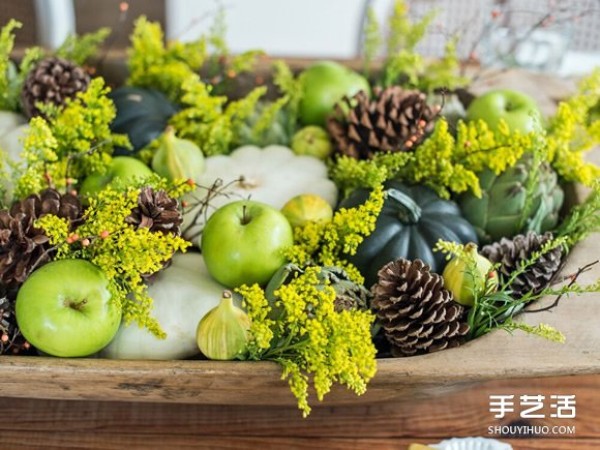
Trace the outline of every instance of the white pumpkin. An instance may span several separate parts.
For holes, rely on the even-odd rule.
[[[219,178],[226,185],[243,176],[243,181],[234,183],[226,189],[227,196],[218,196],[211,201],[211,207],[206,216],[197,217],[198,208],[191,208],[184,216],[184,236],[195,244],[199,244],[196,238],[203,227],[205,220],[218,208],[228,203],[242,199],[249,199],[266,203],[280,210],[289,199],[301,194],[316,194],[325,199],[334,208],[337,201],[337,188],[329,178],[326,163],[311,156],[298,156],[290,149],[284,146],[272,145],[262,149],[255,146],[244,146],[235,150],[229,155],[218,155],[207,158],[205,171],[199,182],[200,186],[209,187]],[[193,196],[197,198],[203,198],[207,190],[200,188]],[[193,204],[194,200],[190,198],[188,202]]]
[[[16,162],[21,161],[23,146],[23,141],[29,129],[29,125],[26,123],[9,130],[0,136],[0,148],[8,155],[10,159]]]
[[[16,113],[8,111],[0,111],[0,150],[3,154],[3,162],[10,162],[17,163],[21,161],[21,155],[23,148],[23,139],[26,133],[30,129],[25,117]],[[14,187],[10,179],[4,179],[0,181],[6,193],[4,200],[5,203],[10,203]],[[11,171],[10,170],[10,165],[5,166]]]
[[[23,115],[10,111],[6,111],[0,110],[0,136],[18,127],[19,126],[27,123],[27,119]]]
[[[171,266],[160,273],[148,291],[154,302],[153,316],[157,319],[167,335],[166,339],[159,339],[147,330],[133,323],[128,326],[122,325],[113,340],[100,354],[104,357],[118,359],[140,359],[165,360],[189,358],[199,353],[196,341],[196,330],[200,319],[220,302],[224,287],[212,279],[206,269],[202,255],[193,252],[184,254],[177,254],[173,259]]]

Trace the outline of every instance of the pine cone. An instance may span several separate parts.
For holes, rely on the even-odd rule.
[[[71,62],[61,58],[53,57],[49,57],[40,61],[29,73],[24,83],[21,95],[22,97],[22,104],[24,112],[29,118],[42,115],[41,111],[35,106],[37,102],[46,103],[51,103],[60,106],[64,105],[67,99],[75,97],[78,92],[82,92],[86,90],[90,82],[90,78],[86,71],[81,67]]]
[[[10,210],[0,211],[0,283],[9,288],[15,287],[23,283],[34,267],[38,267],[51,259],[47,251],[49,247],[48,238],[42,230],[34,227],[34,221],[48,214],[52,214],[70,221],[73,228],[77,226],[82,215],[82,208],[78,198],[71,194],[61,194],[53,189],[47,189],[38,194],[32,195],[21,201],[14,204]]]
[[[0,355],[5,354],[31,354],[35,353],[35,349],[27,342],[20,332],[16,322],[16,317],[14,312],[15,292],[8,293],[3,287],[0,287]]]
[[[383,329],[384,334],[392,346],[392,355],[397,356],[407,356],[438,351],[460,345],[469,330],[469,325],[462,320],[464,310],[462,306],[453,301],[451,293],[443,287],[443,280],[441,276],[430,272],[430,268],[420,260],[410,261],[402,259],[388,263],[378,272],[379,282],[372,287],[373,296],[372,307]]]
[[[138,228],[148,228],[153,232],[160,232],[165,234],[172,233],[178,235],[180,234],[180,227],[183,220],[182,214],[179,208],[179,204],[177,200],[170,197],[162,190],[156,191],[150,187],[146,187],[142,189],[138,198],[138,206],[134,208],[126,219],[127,223]]]
[[[439,111],[437,107],[427,106],[425,94],[418,91],[404,90],[398,85],[381,90],[375,90],[375,98],[370,100],[368,94],[362,91],[351,98],[343,98],[345,105],[337,104],[333,115],[328,119],[327,128],[333,139],[337,152],[358,159],[371,159],[376,152],[397,152],[408,151],[421,142],[426,133],[430,131]]]
[[[553,235],[549,231],[540,236],[534,232],[530,232],[526,235],[517,235],[511,239],[503,238],[498,242],[485,246],[481,250],[481,254],[492,262],[501,264],[499,274],[501,279],[507,280],[522,262],[530,258],[533,252],[540,250],[544,244],[553,239]],[[515,298],[519,298],[530,292],[537,294],[549,285],[550,281],[560,268],[564,254],[563,247],[558,247],[544,255],[533,265],[528,268],[525,272],[515,278],[510,287]]]

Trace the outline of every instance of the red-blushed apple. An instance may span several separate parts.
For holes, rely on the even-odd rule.
[[[495,90],[491,90],[473,100],[467,110],[467,120],[470,121],[480,119],[486,122],[490,129],[496,131],[501,119],[505,121],[511,130],[524,133],[528,133],[537,129],[543,125],[543,116],[537,105],[536,101],[527,95],[517,91],[506,89],[499,89]]]
[[[208,271],[218,282],[230,288],[246,284],[250,285],[256,283],[263,286],[286,261],[284,251],[293,244],[293,233],[292,228],[285,216],[276,209],[263,203],[243,199],[226,205],[216,211],[207,222],[202,234],[201,248]]]
[[[23,336],[34,346],[43,352],[53,356],[66,357],[81,357],[91,355],[99,351],[111,341],[117,332],[121,319],[121,308],[112,298],[109,288],[109,282],[102,270],[87,260],[69,259],[50,262],[32,273],[18,291],[16,303],[16,319]]]
[[[118,156],[113,158],[107,172],[103,174],[97,173],[91,174],[84,179],[79,189],[80,194],[85,197],[95,196],[107,186],[118,181],[125,184],[133,182],[137,179],[142,179],[151,176],[154,172],[145,164],[136,158],[124,156]]]

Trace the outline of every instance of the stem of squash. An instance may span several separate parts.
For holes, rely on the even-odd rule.
[[[402,222],[410,224],[418,223],[421,217],[422,211],[418,204],[406,194],[396,189],[389,189],[387,192],[388,197],[396,201],[400,208],[400,212],[399,217]]]

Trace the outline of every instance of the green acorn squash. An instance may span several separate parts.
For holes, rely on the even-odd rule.
[[[159,91],[128,86],[124,86],[113,91],[108,95],[113,101],[117,110],[117,114],[111,125],[111,130],[116,133],[127,134],[133,147],[133,152],[139,151],[163,133],[171,116],[177,112],[177,108]],[[122,148],[116,148],[114,155],[131,155],[132,151]]]
[[[459,208],[454,202],[442,199],[429,188],[422,186],[406,186],[397,181],[390,181],[384,184],[386,196],[382,210],[377,219],[375,230],[359,246],[356,254],[348,258],[354,264],[365,278],[365,286],[370,288],[377,280],[377,271],[387,263],[402,257],[411,260],[420,259],[430,266],[433,272],[441,273],[446,263],[444,255],[432,250],[436,243],[440,239],[462,243],[477,242],[476,232],[469,222],[462,217]],[[354,192],[340,204],[340,207],[351,208],[364,203],[369,195],[369,190],[361,189]]]

